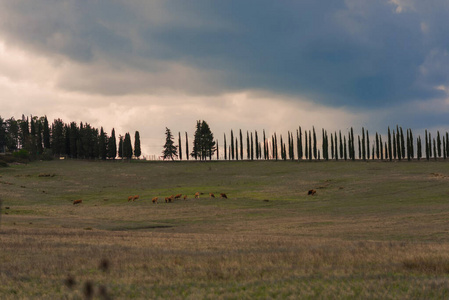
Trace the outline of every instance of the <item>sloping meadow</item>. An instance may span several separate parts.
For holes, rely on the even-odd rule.
[[[0,225],[0,294],[2,299],[33,298],[79,298],[91,296],[104,299],[131,298],[215,299],[226,298],[252,299],[257,298],[441,298],[449,293],[449,203],[449,170],[445,162],[281,162],[121,162],[77,161],[65,160],[16,165],[0,169],[0,197],[2,201]],[[165,198],[179,194],[184,196],[165,203]],[[316,190],[316,195],[307,195],[310,189]],[[139,199],[128,201],[128,197],[137,195]],[[157,205],[151,200],[157,196]]]

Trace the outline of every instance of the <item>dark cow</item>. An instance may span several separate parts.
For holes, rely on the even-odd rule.
[[[308,191],[308,195],[312,195],[312,196],[316,194],[316,190],[312,189]]]

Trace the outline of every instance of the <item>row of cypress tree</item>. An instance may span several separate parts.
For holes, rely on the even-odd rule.
[[[20,150],[27,152],[31,158],[52,157],[66,156],[70,158],[93,159],[114,159],[117,157],[126,158],[137,157],[141,156],[140,135],[138,131],[135,132],[134,143],[134,151],[131,142],[131,138],[129,132],[123,136],[119,136],[118,147],[114,128],[109,137],[101,126],[100,130],[87,123],[80,122],[79,126],[76,122],[65,123],[60,119],[56,119],[50,125],[46,116],[39,118],[35,116],[28,117],[22,116],[21,120],[16,120],[12,117],[6,120],[0,117],[0,152],[14,152]]]
[[[216,139],[212,152],[205,156],[197,157],[188,151],[188,136],[185,132],[186,156],[189,160],[189,155],[196,159],[211,159],[214,152],[216,153],[216,159],[233,160],[329,160],[393,160],[432,159],[442,158],[446,159],[449,155],[449,133],[440,134],[439,130],[433,138],[431,134],[425,129],[424,140],[419,136],[415,139],[411,129],[407,129],[405,135],[403,129],[397,125],[394,129],[388,128],[385,142],[382,135],[376,132],[373,139],[370,139],[369,131],[363,127],[360,134],[355,137],[352,126],[345,135],[341,131],[328,133],[325,129],[321,129],[321,137],[319,141],[314,127],[310,130],[303,130],[300,126],[296,131],[296,135],[289,131],[286,138],[275,133],[268,137],[263,129],[262,140],[259,140],[259,135],[257,131],[251,132],[247,131],[245,135],[240,128],[237,136],[232,129],[229,137],[224,133],[223,139],[222,156],[219,155],[219,143]],[[179,159],[182,160],[181,133],[178,134]],[[321,143],[319,148],[317,142]],[[195,142],[197,137],[195,133]]]

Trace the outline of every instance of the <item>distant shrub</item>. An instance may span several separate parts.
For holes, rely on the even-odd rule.
[[[44,149],[44,150],[41,156],[41,159],[45,161],[49,161],[54,159],[53,154],[51,149]]]
[[[29,160],[30,156],[29,152],[26,150],[24,149],[20,149],[22,150],[19,150],[13,153],[13,156],[16,158],[24,160]]]

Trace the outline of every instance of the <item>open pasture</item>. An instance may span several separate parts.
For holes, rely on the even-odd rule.
[[[361,298],[422,298],[444,298],[449,296],[449,165],[445,162],[264,162],[109,162],[64,160],[17,165],[0,169],[0,197],[2,204],[0,223],[0,293],[1,299],[33,298],[55,298],[78,299],[92,295],[98,299],[146,298],[195,299],[237,298],[242,299],[268,298],[292,299]],[[167,203],[163,199],[177,194],[188,195]],[[135,201],[128,201],[128,196],[140,195]],[[312,196],[306,194],[311,188],[318,192]],[[197,199],[193,197],[196,192],[204,193]],[[229,199],[219,198],[220,193],[225,193]],[[158,196],[158,205],[151,201]]]

